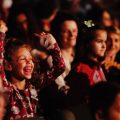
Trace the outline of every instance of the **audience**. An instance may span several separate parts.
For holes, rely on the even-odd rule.
[[[66,65],[66,69],[64,73],[56,79],[56,83],[58,83],[59,87],[61,86],[61,87],[65,85],[64,79],[69,73],[71,69],[71,65],[74,59],[75,55],[76,45],[78,38],[77,39],[78,35],[78,22],[77,17],[76,17],[73,15],[67,12],[59,12],[56,16],[54,20],[53,19],[52,28],[52,33],[55,37],[60,47],[62,55],[64,59]],[[61,85],[60,84],[59,82],[61,81]]]
[[[110,11],[106,9],[95,6],[95,7],[91,9],[88,13],[87,17],[89,18],[87,19],[92,19],[95,23],[100,24],[103,26],[111,26],[112,24],[112,17]]]
[[[21,0],[16,1],[14,0],[0,0],[0,120],[67,120],[119,120],[119,88],[120,82],[119,78],[120,74],[120,38],[119,11],[115,12],[108,8],[108,6],[102,1],[61,0],[25,0],[27,1]]]
[[[53,115],[54,116],[55,111],[57,115],[61,114],[61,116],[58,116],[60,117],[55,119],[63,119],[69,120],[68,114],[72,116],[73,116],[71,112],[67,111],[68,110],[63,111],[60,109],[62,104],[62,97],[67,94],[70,88],[69,87],[65,81],[65,78],[69,73],[71,69],[71,65],[74,59],[75,53],[75,48],[77,41],[78,31],[78,27],[77,18],[73,15],[67,12],[61,11],[63,12],[58,12],[58,13],[52,23],[52,33],[55,37],[60,47],[61,51],[61,53],[65,62],[66,68],[63,74],[61,75],[55,80],[56,84],[52,83],[54,84],[50,85],[44,89],[40,95],[41,100],[45,110],[48,111],[45,113],[50,115],[49,116]],[[52,67],[51,63],[50,65],[49,63],[50,67]],[[51,118],[52,120],[55,118]],[[56,85],[57,83],[57,87]]]
[[[120,75],[120,64],[119,66],[120,62],[120,58],[119,60],[120,56],[120,30],[117,28],[113,26],[109,27],[106,28],[108,35],[107,40],[106,44],[107,42],[107,48],[105,56],[105,59],[103,63],[104,69],[105,74],[107,79],[110,81],[112,81],[120,83],[119,77]]]
[[[73,105],[87,100],[88,99],[90,86],[94,85],[95,84],[100,81],[106,81],[105,75],[104,74],[100,63],[101,63],[100,59],[104,56],[106,49],[107,33],[104,27],[100,26],[101,25],[96,25],[92,23],[90,24],[94,26],[88,26],[84,29],[83,40],[81,51],[80,60],[72,69],[66,79],[68,84],[70,87],[71,88],[68,94],[68,99],[66,102],[66,104],[70,102],[70,106],[72,103]],[[79,56],[78,54],[77,56]],[[75,102],[72,102],[73,101]]]
[[[5,70],[7,71],[9,76],[9,80],[7,80],[4,78],[2,79],[3,83],[3,87],[7,89],[8,93],[8,103],[6,109],[5,119],[11,119],[9,120],[15,119],[28,118],[33,117],[34,119],[37,115],[36,108],[37,110],[37,100],[38,102],[37,96],[37,92],[44,86],[55,80],[64,70],[65,66],[64,67],[64,62],[61,56],[59,47],[58,46],[53,36],[49,34],[43,33],[39,34],[36,34],[37,38],[38,36],[40,40],[40,44],[50,52],[52,56],[53,62],[53,67],[49,70],[48,70],[43,74],[40,75],[41,81],[36,81],[39,83],[36,85],[40,87],[38,89],[35,85],[35,83],[32,84],[30,79],[32,78],[33,68],[34,70],[34,65],[30,51],[31,50],[30,46],[21,41],[20,41],[17,39],[12,39],[7,41],[5,47],[5,55],[4,53],[5,59]],[[0,52],[2,56],[3,52],[3,46],[4,38],[2,35],[0,40],[1,44],[1,48],[2,48]],[[38,118],[38,119],[42,120],[43,118],[44,120],[43,115],[39,115]],[[0,67],[3,68],[3,67],[2,63]],[[1,62],[3,59],[3,57],[1,57]],[[4,76],[4,71],[2,71],[3,73]]]

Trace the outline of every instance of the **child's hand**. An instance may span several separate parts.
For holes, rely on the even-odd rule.
[[[4,33],[8,30],[6,25],[4,21],[2,20],[0,20],[0,32]]]
[[[54,37],[49,33],[45,33],[43,32],[39,34],[34,33],[36,34],[34,35],[40,38],[40,45],[47,49],[48,50],[53,48],[55,43],[56,43],[56,41]]]

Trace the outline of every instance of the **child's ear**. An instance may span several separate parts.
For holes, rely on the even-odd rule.
[[[100,110],[96,112],[95,117],[96,120],[104,120],[103,114],[101,110]]]
[[[12,67],[10,63],[6,60],[4,60],[4,66],[5,70],[10,71],[12,70]]]

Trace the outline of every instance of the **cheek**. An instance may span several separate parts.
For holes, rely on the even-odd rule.
[[[75,32],[74,33],[74,34],[77,38],[78,34],[78,31],[77,31]]]
[[[109,110],[108,119],[111,120],[120,120],[120,112],[115,110],[111,110],[110,112]]]
[[[22,64],[18,64],[14,65],[13,70],[14,72],[18,72],[18,73],[23,70],[23,69],[25,65],[24,63],[20,63]]]
[[[34,63],[32,61],[32,66],[34,70]]]
[[[62,37],[61,44],[63,46],[69,45],[68,44],[68,40],[66,36],[63,38]]]
[[[61,39],[64,44],[67,40],[68,36],[69,35],[65,34],[61,36]]]
[[[91,47],[90,47],[93,53],[98,52],[99,48],[100,47],[96,44],[92,44]]]
[[[18,69],[23,69],[26,64],[24,63],[19,64],[17,65]]]
[[[119,50],[120,50],[120,43],[116,43],[116,49]]]

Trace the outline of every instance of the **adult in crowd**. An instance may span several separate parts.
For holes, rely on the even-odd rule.
[[[118,82],[118,83],[120,82],[119,78],[120,74],[120,30],[117,28],[113,26],[108,27],[106,28],[108,35],[107,40],[106,44],[107,42],[107,48],[105,56],[105,60],[103,62],[103,66],[105,74],[107,79],[111,81]]]

